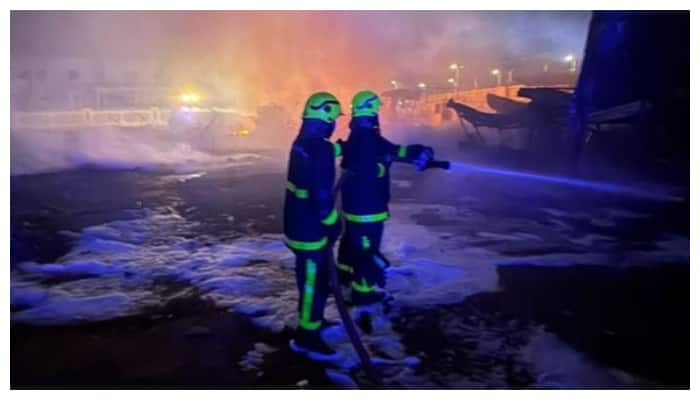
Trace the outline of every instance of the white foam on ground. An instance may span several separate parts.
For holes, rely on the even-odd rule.
[[[542,208],[541,210],[551,217],[550,220],[556,223],[567,224],[559,219],[564,218],[583,220],[588,220],[591,225],[606,228],[616,227],[622,220],[629,219],[636,219],[650,217],[647,214],[611,208],[604,208],[591,210],[588,212],[581,212],[579,211],[573,212],[550,208]]]
[[[257,376],[261,376],[263,372],[261,368],[264,362],[265,355],[271,353],[278,351],[278,349],[262,342],[257,342],[252,349],[243,355],[239,361],[238,364],[244,372],[254,372]]]
[[[256,325],[274,332],[296,327],[297,292],[293,272],[294,258],[278,235],[266,235],[225,242],[206,236],[186,237],[198,225],[167,209],[146,212],[131,220],[116,221],[83,229],[70,253],[51,263],[25,263],[11,274],[11,305],[20,309],[12,314],[12,321],[34,324],[57,324],[102,320],[141,313],[168,300],[158,288],[158,282],[169,281],[184,282],[199,289],[202,297],[212,300],[216,306],[249,315]],[[426,307],[459,302],[471,294],[499,289],[497,266],[529,264],[562,267],[574,265],[610,265],[610,254],[589,246],[599,239],[589,236],[579,239],[571,251],[523,256],[508,256],[491,249],[477,246],[468,238],[450,231],[456,226],[469,226],[469,215],[454,207],[416,204],[399,204],[391,207],[392,218],[387,222],[383,252],[392,261],[387,287],[399,306],[415,306]],[[542,372],[541,385],[566,385],[577,382],[577,374],[607,383],[610,371],[575,357],[576,353],[565,345],[553,342],[548,337],[549,345],[532,345],[530,356]],[[689,239],[682,237],[666,237],[659,240],[655,250],[624,252],[625,265],[650,266],[671,260],[688,262]],[[499,231],[514,232],[510,234],[480,231],[494,240],[521,243],[540,243],[545,235],[563,235],[552,227],[550,232],[528,232],[533,225],[518,220],[514,222],[500,221]],[[401,342],[401,334],[388,325],[384,332],[364,337],[368,346],[396,358],[408,357]],[[449,225],[428,227],[415,224],[411,215],[426,212],[435,213],[441,221],[449,221]],[[404,365],[392,378],[427,385],[432,384],[427,378],[415,375],[410,365]],[[357,361],[350,344],[340,342],[338,348],[348,362],[340,371],[357,366]],[[327,318],[338,319],[333,303],[329,301]],[[247,363],[253,366],[263,352],[250,353]],[[42,278],[82,278],[45,284]],[[468,383],[466,376],[450,377],[452,384]],[[546,363],[558,357],[564,365]],[[564,234],[562,242],[577,240]],[[585,253],[575,252],[582,246],[589,248]]]
[[[29,309],[13,314],[13,321],[20,322],[31,322],[37,324],[51,324],[56,321],[67,322],[97,321],[111,319],[115,316],[127,314],[133,306],[134,298],[133,293],[109,292],[100,295],[90,296],[74,296],[70,293],[64,295],[56,292],[50,294],[48,298]]]
[[[590,359],[583,354],[575,351],[552,334],[540,329],[535,333],[529,345],[522,349],[522,356],[533,365],[536,378],[535,388],[593,389],[618,389],[636,387],[640,384],[647,383],[643,379],[614,369],[604,367]]]

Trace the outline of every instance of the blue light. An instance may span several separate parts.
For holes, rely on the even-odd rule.
[[[661,193],[654,193],[641,189],[615,184],[578,179],[560,176],[546,175],[527,172],[521,172],[507,169],[497,168],[457,162],[451,162],[450,170],[458,172],[469,173],[478,173],[534,180],[542,182],[605,192],[619,193],[625,195],[663,201],[683,201],[680,198]]]

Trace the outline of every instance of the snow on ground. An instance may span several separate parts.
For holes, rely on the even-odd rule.
[[[133,218],[90,227],[79,233],[73,249],[55,262],[46,264],[27,262],[11,273],[12,321],[40,325],[49,325],[101,320],[142,313],[162,305],[170,299],[161,288],[167,284],[184,283],[197,289],[201,296],[219,307],[249,315],[257,326],[276,332],[296,325],[296,287],[294,282],[292,253],[284,246],[279,235],[263,235],[227,242],[205,235],[191,236],[197,223],[186,219],[169,208],[136,211]],[[591,218],[590,214],[573,214],[553,209],[543,210],[555,224],[547,231],[532,229],[533,224],[517,220],[501,222],[494,233],[480,229],[469,234],[455,232],[455,226],[468,226],[479,212],[450,206],[401,203],[391,206],[392,219],[387,223],[383,252],[395,265],[390,269],[387,288],[396,300],[393,317],[404,307],[428,307],[458,303],[475,293],[499,290],[497,266],[531,264],[563,267],[571,265],[609,265],[609,248],[601,245],[614,239],[606,236],[571,232],[563,218]],[[587,380],[612,384],[631,379],[622,373],[615,373],[588,360],[551,335],[539,332],[531,338],[526,357],[533,363],[538,375],[538,386],[585,385]],[[689,238],[670,236],[660,239],[652,250],[620,250],[622,265],[649,266],[671,261],[688,262]],[[369,348],[385,357],[399,358],[417,355],[406,354],[401,333],[394,330],[388,320],[383,320],[379,332],[363,337]],[[551,236],[559,238],[564,250],[545,254],[507,255],[483,243],[506,242],[538,247]],[[339,330],[329,337],[347,357],[348,364],[328,371],[329,378],[343,385],[351,385],[346,379],[349,369],[357,365],[352,349]],[[435,384],[425,375],[416,374],[411,363],[397,366],[392,379],[413,386]],[[247,370],[259,368],[268,350],[263,343],[240,360]],[[644,217],[616,210],[597,210],[598,214],[614,222],[619,219]],[[416,216],[428,213],[442,222],[428,226],[416,223]],[[468,378],[457,374],[448,379],[450,384],[466,386]],[[332,299],[328,307],[328,318],[338,319]],[[458,326],[451,334],[462,334]]]

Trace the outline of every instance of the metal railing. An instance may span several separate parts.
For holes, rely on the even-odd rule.
[[[11,130],[83,128],[115,126],[122,127],[166,127],[172,112],[168,109],[151,108],[146,109],[104,110],[84,109],[71,111],[49,112],[19,112],[13,111],[11,115]]]

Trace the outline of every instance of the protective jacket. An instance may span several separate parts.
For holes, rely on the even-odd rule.
[[[390,167],[393,161],[410,163],[416,160],[426,147],[416,144],[407,146],[394,144],[381,135],[377,117],[357,117],[352,119],[350,126],[351,132],[347,140],[342,146],[342,152],[343,158],[341,166],[348,175],[342,185],[342,208],[344,217],[349,221],[358,223],[373,222],[380,222],[388,219],[388,204],[390,200]]]
[[[338,215],[334,207],[333,194],[333,188],[335,175],[335,164],[334,157],[339,148],[326,138],[332,133],[333,125],[318,120],[304,119],[299,135],[295,140],[290,150],[284,209],[284,232],[287,244],[292,250],[313,251],[323,249],[328,242],[327,231],[329,227],[338,223]]]

